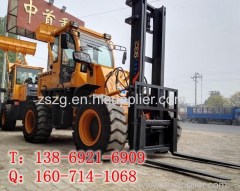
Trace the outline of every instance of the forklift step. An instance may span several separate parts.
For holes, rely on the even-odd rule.
[[[169,120],[146,120],[146,126],[166,126],[171,125],[171,121]]]
[[[150,128],[152,130],[160,130],[168,128],[165,126],[149,126],[146,128]]]
[[[143,150],[147,153],[160,152],[168,152],[170,149],[171,144],[170,146],[170,144],[167,144],[163,145],[159,145],[149,146],[145,146]]]

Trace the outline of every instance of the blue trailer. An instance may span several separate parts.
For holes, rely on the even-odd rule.
[[[240,108],[236,107],[228,108],[221,108],[197,107],[188,107],[187,110],[187,118],[189,121],[201,123],[221,122],[222,122],[226,124],[236,125],[240,124]]]

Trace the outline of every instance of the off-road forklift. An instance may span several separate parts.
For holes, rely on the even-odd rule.
[[[143,150],[151,153],[169,151],[176,156],[209,163],[239,168],[239,165],[177,153],[177,127],[178,105],[177,101],[178,91],[174,89],[164,87],[164,60],[166,8],[155,8],[148,4],[146,0],[128,0],[126,4],[132,8],[132,16],[126,19],[126,23],[130,24],[132,29],[131,36],[131,46],[130,71],[126,72],[121,68],[115,67],[112,50],[116,49],[125,51],[124,47],[113,45],[110,34],[101,34],[80,26],[76,23],[72,22],[61,28],[41,24],[35,33],[37,39],[48,43],[49,51],[49,66],[50,70],[39,75],[38,88],[38,96],[43,96],[38,101],[34,100],[27,103],[23,123],[23,133],[26,141],[33,143],[42,143],[47,141],[53,129],[73,128],[73,139],[77,149],[88,150],[100,150],[105,153],[110,151],[123,149],[127,139],[131,150]],[[145,164],[177,171],[181,171],[221,179],[229,179],[224,177],[214,175],[199,171],[147,159]],[[142,101],[123,107],[115,103],[124,92],[128,92],[126,97],[134,97],[141,101],[144,97],[153,98],[153,102],[146,104]],[[145,56],[146,33],[152,35],[153,42],[152,49],[152,58]],[[151,83],[146,83],[144,76],[145,62],[152,64]],[[80,98],[87,98],[75,105],[72,101],[74,97]],[[63,96],[67,104],[61,108],[61,100]],[[50,98],[51,102],[47,103],[45,98]],[[126,53],[124,53],[123,63],[126,59]],[[158,101],[161,97],[163,104]]]
[[[108,104],[102,103],[102,100],[108,99],[112,96],[118,96],[119,93],[118,88],[122,87],[127,87],[128,81],[128,74],[120,68],[115,68],[114,60],[112,50],[116,46],[112,44],[110,35],[98,33],[78,25],[77,23],[69,22],[66,26],[59,28],[43,24],[40,25],[36,32],[36,39],[48,43],[49,51],[49,66],[50,70],[39,75],[38,88],[38,96],[41,97],[38,101],[29,101],[25,109],[25,116],[23,122],[23,131],[25,139],[29,142],[36,143],[46,142],[51,134],[53,128],[62,129],[73,128],[73,138],[77,148],[86,149],[108,151],[117,149],[121,150],[124,146],[127,136],[127,123],[124,111],[120,106],[112,103]],[[74,97],[83,98],[88,98],[83,103],[75,104],[71,103]],[[64,97],[67,104],[61,108],[60,99]],[[46,98],[51,98],[51,104],[46,104]],[[115,82],[112,80],[116,76]],[[124,50],[124,47],[117,47],[120,48]]]
[[[7,52],[16,52],[16,59],[15,63],[9,63],[8,55],[6,59],[7,61],[7,85],[6,89],[1,90],[6,93],[5,100],[1,105],[1,126],[3,131],[14,131],[16,124],[16,120],[22,120],[24,112],[25,104],[30,100],[38,99],[37,94],[37,78],[39,73],[42,73],[43,68],[38,67],[28,66],[27,62],[24,56],[28,54],[30,55],[34,55],[36,50],[36,43],[29,42],[17,39],[1,36],[0,37],[0,49]]]

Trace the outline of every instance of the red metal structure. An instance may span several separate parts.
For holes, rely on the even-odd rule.
[[[35,31],[39,25],[39,23],[43,23],[59,27],[64,25],[70,21],[74,21],[80,24],[80,26],[84,26],[84,22],[77,18],[58,8],[44,0],[9,0],[8,9],[7,20],[8,18],[7,27],[7,31],[14,34],[30,38],[35,39]]]

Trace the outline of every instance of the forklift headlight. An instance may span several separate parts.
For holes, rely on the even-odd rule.
[[[80,27],[79,23],[75,22],[72,21],[71,24],[71,26],[75,28],[79,28]]]
[[[91,58],[89,54],[82,52],[77,51],[73,52],[73,58],[75,62],[81,62],[89,64],[91,63]]]
[[[34,86],[32,84],[28,84],[28,87],[31,88]]]
[[[111,40],[111,35],[106,33],[104,33],[104,38],[107,40]]]

